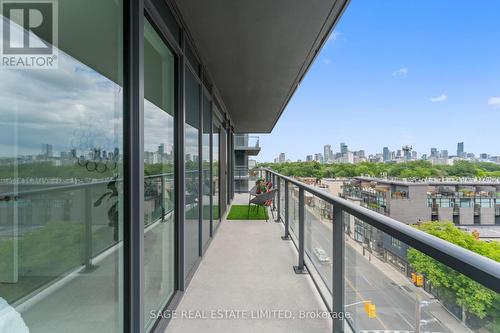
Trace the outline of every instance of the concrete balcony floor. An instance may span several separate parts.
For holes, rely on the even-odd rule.
[[[166,331],[167,333],[230,332],[332,332],[331,319],[302,319],[300,313],[314,313],[327,310],[309,275],[296,275],[291,267],[297,263],[297,251],[291,241],[283,241],[280,237],[283,233],[283,225],[271,221],[231,221],[223,220],[221,225],[176,311],[176,318],[172,319]],[[248,204],[248,194],[236,194],[233,204]],[[259,310],[266,311],[281,310],[286,311],[281,316],[277,313],[266,318]],[[247,314],[247,319],[236,318],[238,309]],[[224,314],[222,319],[212,319],[213,315],[218,318],[219,310]]]

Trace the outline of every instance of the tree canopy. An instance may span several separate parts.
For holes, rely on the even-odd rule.
[[[444,292],[444,297],[448,296],[459,305],[464,307],[469,312],[482,319],[487,317],[491,319],[496,329],[500,329],[500,295],[458,272],[422,253],[414,249],[409,249],[407,258],[409,262],[416,272],[424,274],[430,282]],[[445,222],[434,221],[430,222],[425,222],[415,227],[430,234],[499,262],[500,262],[500,243],[496,242],[487,242],[478,240],[472,235],[459,229],[451,222]]]
[[[347,177],[351,177],[363,175],[380,176],[384,175],[396,177],[407,178],[447,177],[500,177],[500,164],[485,162],[456,161],[453,165],[434,165],[427,161],[419,161],[421,160],[402,163],[391,162],[387,163],[362,162],[357,164],[336,163],[334,164],[321,164],[317,162],[298,162],[276,163],[261,163],[259,166],[269,167],[285,175],[292,176],[324,178]]]

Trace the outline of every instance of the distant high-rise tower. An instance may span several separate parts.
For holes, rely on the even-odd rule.
[[[438,157],[438,152],[437,148],[431,148],[430,153],[430,157]]]
[[[388,147],[384,147],[383,150],[383,161],[386,162],[391,160],[391,156],[390,151]]]
[[[285,153],[280,153],[279,156],[278,160],[280,164],[281,163],[284,163],[286,160]]]
[[[458,142],[457,145],[457,156],[460,157],[464,157],[464,142]]]
[[[327,162],[333,160],[333,153],[331,147],[332,146],[328,144],[324,146],[324,161]]]
[[[41,147],[41,154],[46,157],[53,157],[53,146],[50,144],[42,144]]]
[[[340,143],[340,153],[342,154],[346,154],[348,151],[348,146],[344,143]]]
[[[411,147],[413,146],[408,145],[404,145],[402,148],[402,149],[404,153],[404,159],[406,160],[410,160],[411,158],[411,152],[413,148]]]

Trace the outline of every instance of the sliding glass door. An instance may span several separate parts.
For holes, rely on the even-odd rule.
[[[200,206],[199,197],[200,193],[199,184],[200,178],[199,157],[200,111],[200,86],[195,76],[187,66],[185,72],[185,125],[184,129],[185,133],[184,137],[185,161],[185,210],[184,233],[184,249],[185,253],[184,258],[185,272],[185,276],[188,276],[200,255],[199,240]]]
[[[7,1],[0,14],[0,27],[8,27],[12,35],[0,34],[0,46],[15,39],[18,44],[24,41],[49,41],[46,29],[23,30],[21,22],[41,8],[54,8],[49,17],[57,20],[57,43],[52,43],[58,65],[43,69],[0,69],[0,282],[0,331],[40,333],[87,332],[103,333],[124,332],[130,324],[135,331],[154,329],[160,318],[154,314],[166,309],[186,277],[190,276],[220,221],[227,191],[226,146],[227,135],[220,120],[214,121],[215,106],[209,89],[203,89],[199,75],[202,69],[193,50],[184,54],[183,46],[189,43],[181,25],[164,0],[146,1],[143,14],[143,2],[116,0],[47,0],[39,7],[40,1],[18,1]],[[142,162],[145,172],[138,172]]]
[[[43,69],[25,68],[0,69],[0,242],[0,332],[60,333],[75,332],[123,332],[123,249],[121,245],[123,228],[123,35],[123,9],[121,0],[75,0],[54,2],[45,7],[58,12],[58,46],[51,48],[57,55],[57,66]],[[33,3],[20,3],[11,2],[11,11],[6,10],[0,18],[0,24],[8,25],[14,35],[28,34],[30,39],[38,39],[33,31],[27,32],[13,20],[7,23],[13,13],[27,11]]]
[[[174,157],[175,77],[175,57],[147,19],[144,28],[144,188],[144,296],[145,324],[147,329],[156,321],[150,316],[150,312],[162,310],[165,305],[174,293],[175,284],[175,214]]]
[[[217,120],[213,116],[212,141],[212,194],[213,216],[213,234],[220,223],[221,216],[220,215],[220,202],[221,198],[220,193],[220,181],[221,177],[220,172],[221,172],[220,165],[220,126]]]
[[[213,211],[211,208],[211,200],[210,196],[211,192],[211,171],[210,140],[212,129],[211,106],[210,100],[206,94],[203,94],[203,101],[202,110],[203,114],[202,118],[203,120],[202,125],[203,129],[202,134],[202,208],[202,246],[203,250],[207,246],[210,235],[210,231],[211,225],[210,221],[211,215],[211,209],[213,215]]]

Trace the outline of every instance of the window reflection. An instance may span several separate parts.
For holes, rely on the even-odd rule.
[[[210,101],[205,94],[203,97],[203,123],[202,146],[202,182],[203,186],[202,191],[203,198],[202,207],[202,237],[203,235],[202,243],[204,247],[207,244],[210,236],[210,210],[211,180],[210,149],[210,136],[212,124],[211,121],[211,108]]]
[[[144,220],[145,225],[144,238],[144,284],[145,324],[148,329],[154,322],[150,315],[150,311],[161,311],[174,292],[175,262],[175,232],[174,207],[175,199],[174,176],[174,125],[175,105],[174,100],[175,60],[173,55],[149,22],[145,22],[144,61],[144,86],[145,90],[144,113]]]
[[[200,100],[200,88],[198,83],[194,76],[190,71],[186,69],[186,111],[185,134],[185,217],[185,223],[184,227],[185,235],[185,276],[190,272],[199,256],[199,211],[200,207],[199,202],[199,179],[200,175],[199,164],[199,146],[200,110],[199,106]]]
[[[101,0],[83,1],[59,2],[59,25],[61,32],[59,37],[58,68],[43,70],[23,69],[5,69],[0,72],[0,182],[0,309],[8,309],[18,316],[0,316],[0,327],[13,324],[19,332],[121,332],[122,284],[121,234],[122,218],[122,168],[123,114],[121,78],[122,51],[121,46],[122,14],[121,1]],[[88,25],[89,6],[101,13],[93,28]],[[101,29],[99,37],[91,34],[94,28]],[[74,31],[83,31],[79,36],[74,36]]]

